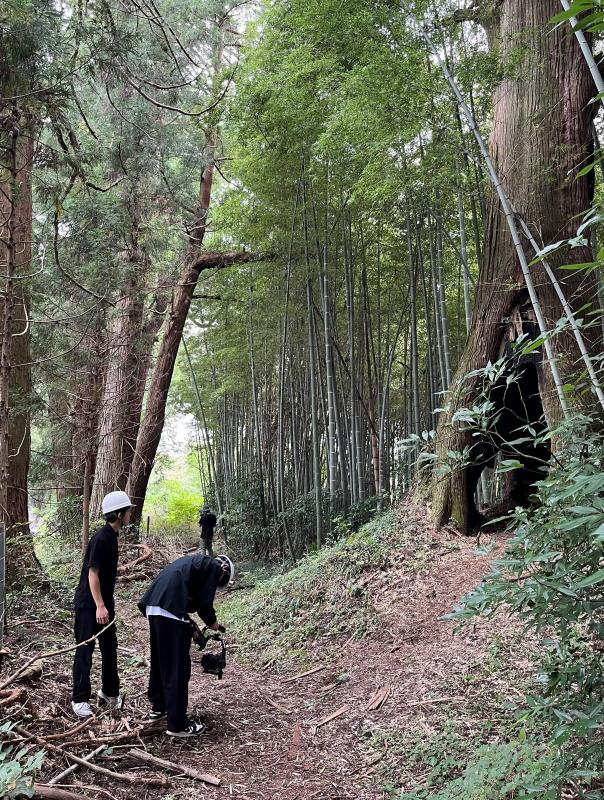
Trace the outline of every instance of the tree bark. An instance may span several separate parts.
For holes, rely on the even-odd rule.
[[[137,382],[137,365],[143,316],[143,303],[135,277],[122,287],[123,296],[117,303],[116,315],[111,324],[110,339],[105,353],[106,369],[98,435],[99,442],[93,488],[90,503],[93,517],[101,516],[101,503],[105,494],[116,489],[125,489],[127,478],[124,465],[126,435],[131,416],[129,402],[133,398],[133,384]]]
[[[1,349],[0,360],[0,523],[15,538],[8,553],[7,584],[14,583],[36,563],[29,531],[27,478],[30,458],[30,419],[31,385],[29,301],[23,277],[31,271],[32,239],[32,201],[31,178],[34,149],[34,141],[27,121],[24,117],[15,123],[12,134],[3,137],[6,148],[6,159],[2,166],[0,176],[0,271],[4,276],[3,296],[0,308]]]
[[[201,241],[195,240],[190,243],[184,262],[184,266],[173,294],[170,311],[163,334],[159,353],[153,370],[144,417],[140,430],[128,484],[128,493],[136,507],[133,514],[134,522],[140,521],[146,491],[163,428],[168,394],[175,363],[193,293],[202,270],[222,268],[238,263],[245,263],[254,259],[253,254],[244,252],[217,253],[213,252],[199,253]],[[207,201],[209,205],[211,176],[207,175],[202,181],[202,186],[207,186]],[[200,220],[196,226],[199,231],[202,225]]]
[[[495,91],[494,104],[495,114],[489,147],[504,188],[520,216],[541,235],[544,245],[575,235],[577,216],[586,211],[593,196],[588,177],[576,178],[576,170],[588,154],[591,142],[590,123],[592,90],[589,73],[574,37],[561,27],[550,29],[549,20],[559,10],[556,0],[528,4],[518,0],[502,0],[489,32],[489,41],[500,50],[500,60],[518,59],[518,41],[524,46],[522,64],[517,64],[514,73],[505,77]],[[464,376],[499,357],[507,322],[513,310],[527,295],[509,231],[494,191],[490,193],[484,247],[470,332],[452,387],[449,415],[439,425],[437,452],[442,459],[448,450],[461,451],[472,443],[471,433],[450,422],[455,409],[470,405],[478,390],[479,379],[464,380]],[[462,531],[467,532],[472,525],[473,490],[468,481],[468,470],[464,468],[433,480],[433,508],[436,521],[441,524],[452,516]],[[583,247],[553,254],[549,261],[574,310],[592,302],[596,292],[595,275],[558,269],[563,264],[590,260]],[[546,363],[538,365],[539,391],[550,430],[561,420],[560,407],[549,368]],[[532,268],[538,297],[549,329],[562,314],[560,303],[542,268]],[[571,334],[556,335],[551,342],[564,380],[570,381],[577,370],[578,350]],[[594,355],[602,344],[599,330],[591,329],[589,345]],[[588,392],[576,394],[589,403],[591,398]]]

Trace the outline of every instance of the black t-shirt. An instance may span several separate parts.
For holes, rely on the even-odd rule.
[[[157,606],[173,614],[180,619],[188,613],[197,612],[207,626],[212,626],[216,621],[216,615],[213,604],[219,579],[223,571],[221,565],[213,558],[197,554],[192,556],[183,556],[165,567],[154,580],[138,604],[141,613],[146,614],[146,606]]]
[[[201,534],[202,538],[212,538],[214,530],[217,521],[216,516],[212,513],[202,513],[199,520],[199,524],[201,527]]]
[[[114,592],[117,574],[118,556],[118,533],[113,530],[110,525],[106,524],[91,537],[84,559],[80,579],[75,593],[74,604],[76,608],[95,607],[95,603],[89,586],[88,573],[90,567],[98,569],[100,587],[103,600],[108,610],[113,611],[114,607]]]

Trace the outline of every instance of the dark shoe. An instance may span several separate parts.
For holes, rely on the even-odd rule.
[[[148,715],[148,719],[152,721],[154,720],[158,720],[165,716],[165,711],[156,710],[152,710]]]
[[[172,731],[168,730],[166,731],[167,735],[175,737],[186,738],[196,736],[201,734],[205,732],[206,726],[202,723],[190,722],[184,730],[178,731]]]

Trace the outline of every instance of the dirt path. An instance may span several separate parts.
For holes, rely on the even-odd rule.
[[[404,785],[402,764],[386,753],[388,737],[412,730],[426,737],[438,730],[446,703],[461,710],[468,700],[475,702],[483,688],[467,680],[467,672],[484,658],[498,625],[478,625],[454,636],[453,623],[439,619],[461,596],[479,583],[497,551],[482,556],[475,553],[476,541],[423,530],[422,558],[409,548],[400,552],[400,570],[372,575],[368,585],[377,616],[375,634],[341,643],[338,656],[328,664],[322,664],[322,651],[316,645],[309,650],[310,666],[322,665],[322,669],[298,680],[277,672],[274,666],[253,670],[243,664],[234,643],[223,681],[202,673],[198,651],[193,650],[193,672],[190,688],[189,713],[207,723],[208,731],[198,739],[174,740],[160,733],[139,743],[157,756],[219,776],[222,782],[217,789],[171,773],[171,789],[161,790],[126,786],[81,769],[67,784],[89,797],[218,800],[227,797],[291,800],[386,797],[383,770],[386,763],[398,787]],[[131,604],[127,607],[121,636],[120,667],[128,702],[120,720],[101,715],[71,748],[80,755],[92,749],[85,737],[133,727],[149,711],[145,695],[147,671],[140,658],[148,652],[146,621]],[[68,719],[71,655],[53,661],[53,696],[40,697],[26,726],[39,733],[51,733],[75,724]],[[128,744],[118,744],[106,761],[98,762],[118,771],[148,770],[127,757]],[[366,710],[369,700],[379,687],[390,692],[379,710]],[[46,781],[62,767],[50,761],[37,780]],[[324,725],[316,724],[341,708],[344,712]],[[106,794],[90,794],[90,784],[102,787]],[[19,647],[19,636],[25,636],[25,628],[16,630],[14,643]],[[256,663],[263,664],[263,653],[258,653]],[[137,597],[140,583],[131,591]]]
[[[189,780],[176,781],[170,795],[175,798],[201,797],[212,800],[228,796],[290,800],[385,797],[376,769],[381,755],[369,744],[373,735],[419,726],[428,734],[432,731],[430,721],[442,703],[427,702],[449,697],[462,698],[469,690],[462,678],[469,664],[479,660],[494,630],[477,629],[453,635],[453,623],[439,619],[464,594],[479,583],[492,557],[475,556],[476,541],[436,536],[432,556],[423,573],[393,575],[374,599],[379,619],[380,635],[344,644],[340,657],[314,674],[293,681],[270,670],[250,671],[231,656],[223,681],[203,674],[195,655],[189,707],[192,715],[201,717],[209,727],[202,739],[176,742],[160,736],[152,742],[155,754],[218,775],[223,780],[220,789],[193,788]],[[380,710],[364,711],[376,689],[390,686],[390,693]],[[347,705],[343,715],[315,729],[316,723]],[[311,662],[321,664],[321,653],[313,652]]]

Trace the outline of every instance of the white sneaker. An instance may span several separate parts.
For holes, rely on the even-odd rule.
[[[89,703],[87,702],[71,702],[73,712],[79,717],[83,718],[93,716],[94,713]]]
[[[122,710],[124,698],[122,694],[118,694],[118,696],[114,697],[108,696],[104,693],[102,689],[98,689],[97,696],[101,703],[105,703],[110,709]]]
[[[174,737],[185,738],[196,736],[205,732],[206,728],[205,724],[201,723],[190,722],[183,731],[172,731],[168,730],[166,731],[167,735]]]

